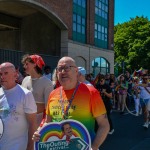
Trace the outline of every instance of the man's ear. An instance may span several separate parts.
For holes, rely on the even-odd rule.
[[[19,77],[19,72],[20,71],[16,70],[14,76],[16,79]]]

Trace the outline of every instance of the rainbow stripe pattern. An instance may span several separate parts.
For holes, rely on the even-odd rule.
[[[54,136],[56,140],[57,137],[58,140],[62,140],[64,135],[64,134],[61,129],[62,124],[65,122],[69,122],[69,124],[70,124],[72,128],[73,136],[76,137],[80,138],[89,145],[89,149],[91,146],[91,141],[89,133],[85,126],[81,123],[75,120],[69,119],[68,120],[64,120],[60,122],[53,122],[49,123],[42,127],[39,133],[41,134],[41,137],[39,142],[36,142],[35,145],[35,150],[38,150],[38,143],[41,142],[39,143],[43,142],[44,143],[50,140],[51,141],[53,141]]]

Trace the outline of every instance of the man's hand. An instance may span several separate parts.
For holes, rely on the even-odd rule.
[[[40,140],[40,136],[41,136],[37,131],[33,134],[32,139],[34,142],[38,142]]]

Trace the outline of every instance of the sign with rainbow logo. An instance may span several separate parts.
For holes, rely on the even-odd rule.
[[[1,139],[4,131],[4,127],[1,117],[0,118],[0,139]]]
[[[69,119],[58,123],[52,122],[45,125],[41,128],[39,132],[41,136],[39,142],[35,142],[34,147],[35,150],[91,150],[91,141],[89,133],[85,126],[81,123],[75,120]]]

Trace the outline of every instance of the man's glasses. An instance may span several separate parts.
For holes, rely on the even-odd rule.
[[[77,67],[75,66],[62,66],[64,67],[61,66],[59,67],[58,68],[57,66],[56,71],[61,72],[64,70],[65,72],[69,72],[70,71],[72,67],[75,68]]]

